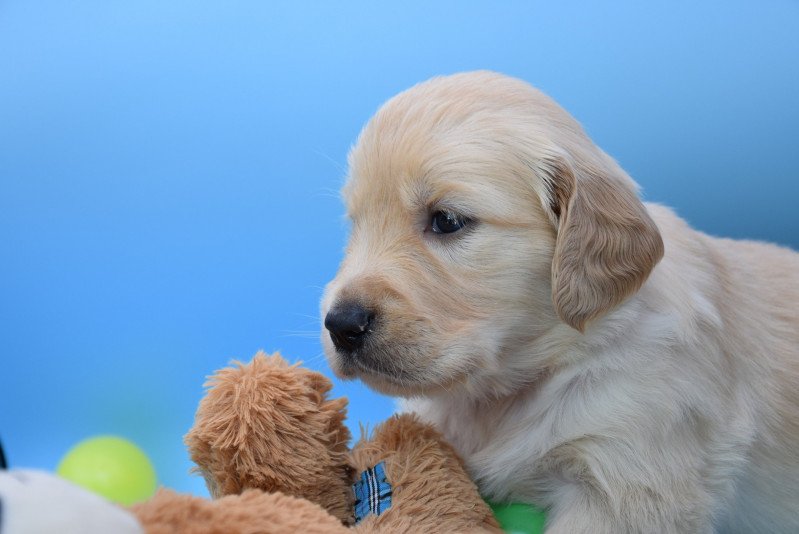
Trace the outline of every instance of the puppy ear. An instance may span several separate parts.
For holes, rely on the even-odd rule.
[[[546,208],[557,227],[557,237],[552,268],[552,295],[556,312],[563,321],[582,332],[589,321],[598,317],[621,302],[640,288],[663,255],[664,247],[660,233],[639,199],[631,181],[614,173],[593,168],[572,166],[564,158],[556,157],[545,162],[545,178],[549,191],[549,204]]]

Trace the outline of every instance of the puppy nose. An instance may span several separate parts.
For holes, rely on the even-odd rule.
[[[370,327],[374,319],[374,314],[358,304],[345,304],[334,307],[327,313],[324,323],[325,327],[330,333],[331,339],[338,350],[345,352],[352,352],[361,347],[365,339],[371,331]]]

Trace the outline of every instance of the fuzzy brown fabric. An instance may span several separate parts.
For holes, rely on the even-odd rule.
[[[147,534],[282,534],[298,532],[309,534],[345,534],[350,531],[337,519],[317,505],[305,500],[278,493],[265,493],[259,490],[246,490],[240,495],[231,495],[212,501],[188,495],[184,495],[162,489],[151,500],[133,506],[131,510],[139,520]]]
[[[320,505],[344,523],[349,524],[353,521],[352,492],[353,473],[348,456],[349,431],[343,422],[346,416],[347,399],[327,399],[332,383],[320,373],[289,364],[277,353],[271,356],[259,352],[248,365],[234,362],[235,366],[223,369],[214,374],[206,384],[209,389],[199,405],[194,426],[185,438],[191,456],[206,480],[209,490],[214,497],[239,493],[248,487],[270,492],[278,491],[307,499]]]
[[[359,472],[385,460],[386,477],[393,489],[391,507],[379,516],[369,515],[355,527],[362,532],[422,532],[426,534],[481,532],[502,533],[490,508],[481,498],[475,485],[465,472],[462,463],[454,450],[432,426],[420,422],[414,415],[405,414],[392,417],[377,427],[371,439],[364,438],[356,444],[352,452],[353,462]]]
[[[346,447],[350,434],[344,424],[347,399],[327,399],[332,385],[324,375],[289,364],[278,355],[267,356],[259,352],[249,364],[238,363],[213,375],[207,384],[209,388],[198,409],[194,426],[185,438],[190,451],[216,502],[162,490],[151,500],[132,509],[150,534],[172,533],[233,534],[292,532],[338,534],[342,532],[381,533],[421,532],[425,534],[501,532],[489,507],[480,497],[456,453],[435,429],[410,415],[395,416],[377,427],[371,437],[362,439],[350,454]],[[346,527],[353,522],[353,475],[382,462],[393,491],[391,507],[379,516],[370,515],[351,529]]]

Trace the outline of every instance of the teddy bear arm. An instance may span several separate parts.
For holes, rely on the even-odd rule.
[[[148,534],[172,534],[177,533],[210,534],[282,534],[288,532],[302,532],[310,534],[341,534],[349,531],[342,523],[319,506],[306,500],[277,493],[268,493],[255,489],[246,490],[241,495],[228,495],[212,501],[163,489],[151,499],[130,508]]]
[[[476,486],[466,473],[461,460],[453,449],[433,427],[422,422],[413,414],[402,414],[389,419],[376,428],[371,439],[360,440],[353,449],[353,463],[360,472],[382,463],[387,481],[391,486],[391,506],[379,515],[369,514],[355,528],[363,532],[424,532],[428,534],[459,532],[502,532],[489,506],[480,496]]]

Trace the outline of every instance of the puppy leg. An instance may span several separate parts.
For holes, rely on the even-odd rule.
[[[582,438],[554,448],[541,461],[542,472],[548,475],[540,482],[548,487],[551,503],[547,534],[655,534],[680,534],[684,533],[713,534],[712,518],[713,500],[704,485],[698,469],[693,469],[691,456],[683,451],[673,451],[684,454],[682,464],[675,461],[677,456],[665,456],[662,450],[634,448],[628,444],[619,445],[586,438]]]
[[[659,505],[643,492],[636,496],[631,496],[632,501],[640,501],[637,506],[630,503],[625,505],[619,510],[614,510],[607,506],[607,498],[592,496],[590,492],[576,488],[570,497],[562,499],[558,506],[551,510],[546,534],[682,534],[686,533],[713,534],[714,530],[709,518],[692,517],[689,510],[686,518],[652,511]]]
[[[562,490],[557,498],[557,505],[551,509],[547,525],[546,534],[586,533],[599,534],[616,534],[625,532],[611,516],[608,510],[603,509],[603,505],[595,499],[590,498],[584,490],[576,486],[571,486]]]

